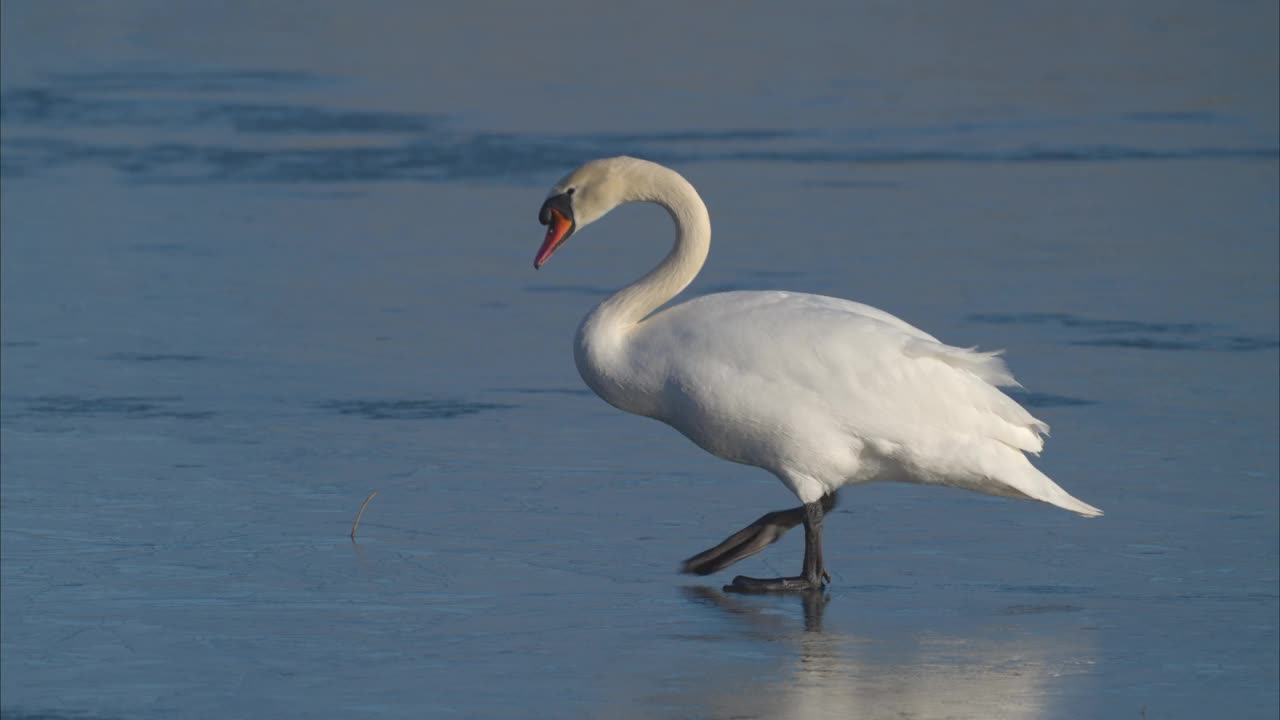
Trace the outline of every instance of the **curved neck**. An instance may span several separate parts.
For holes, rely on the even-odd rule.
[[[701,269],[709,252],[711,229],[707,208],[693,186],[676,172],[654,165],[663,172],[652,176],[629,192],[625,202],[653,202],[667,210],[676,227],[675,245],[658,266],[638,280],[601,303],[588,319],[603,327],[626,330],[638,324],[659,307],[674,297],[689,285]]]

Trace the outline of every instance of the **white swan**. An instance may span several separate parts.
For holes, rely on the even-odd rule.
[[[708,211],[695,189],[677,172],[643,159],[616,157],[588,162],[553,186],[538,215],[548,232],[533,264],[539,269],[567,238],[624,202],[654,202],[668,210],[677,228],[674,248],[654,270],[604,301],[585,317],[575,339],[575,360],[581,376],[596,394],[617,408],[665,422],[715,456],[769,470],[799,497],[804,506],[767,514],[713,548],[684,561],[684,572],[710,574],[762,549],[798,523],[806,526],[806,548],[801,576],[760,580],[739,576],[725,589],[747,592],[820,589],[828,578],[822,558],[820,523],[843,485],[878,481],[900,481],[951,486],[994,495],[1038,500],[1091,517],[1102,512],[1070,495],[1032,465],[1023,453],[1040,451],[1048,427],[995,387],[1017,384],[997,354],[952,347],[884,311],[844,299],[788,292],[728,292],[704,296],[655,312],[694,280],[708,254],[711,233]]]

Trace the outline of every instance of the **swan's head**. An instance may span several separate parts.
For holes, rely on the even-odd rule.
[[[634,195],[639,177],[659,166],[647,161],[623,156],[590,161],[566,176],[554,185],[539,212],[539,222],[547,227],[546,235],[534,261],[535,268],[540,268],[547,260],[572,234],[598,219],[623,202],[640,199]]]

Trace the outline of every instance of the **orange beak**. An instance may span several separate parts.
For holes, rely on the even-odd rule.
[[[573,232],[574,222],[565,216],[560,210],[553,208],[546,208],[545,216],[547,229],[544,241],[535,258],[534,263],[535,270],[540,268],[569,236]]]

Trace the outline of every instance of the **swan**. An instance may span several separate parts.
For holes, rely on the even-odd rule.
[[[1031,464],[1025,453],[1038,453],[1050,428],[997,388],[1017,384],[998,353],[949,346],[885,311],[841,298],[782,291],[740,291],[711,294],[658,310],[688,286],[702,268],[709,250],[711,231],[708,210],[693,186],[674,170],[646,160],[623,156],[590,161],[554,184],[540,209],[539,220],[547,229],[533,266],[540,269],[565,241],[624,202],[652,202],[664,208],[676,224],[673,250],[648,274],[600,303],[580,323],[574,345],[575,365],[586,384],[603,400],[624,411],[664,422],[716,457],[768,470],[799,498],[801,506],[766,514],[716,546],[685,560],[681,571],[701,575],[713,573],[762,550],[798,524],[805,527],[805,552],[799,576],[766,579],[737,576],[724,590],[738,592],[821,591],[830,580],[822,555],[822,523],[843,486],[880,480],[949,486],[997,496],[1038,500],[1086,516],[1100,516],[1102,511],[1073,497]]]

